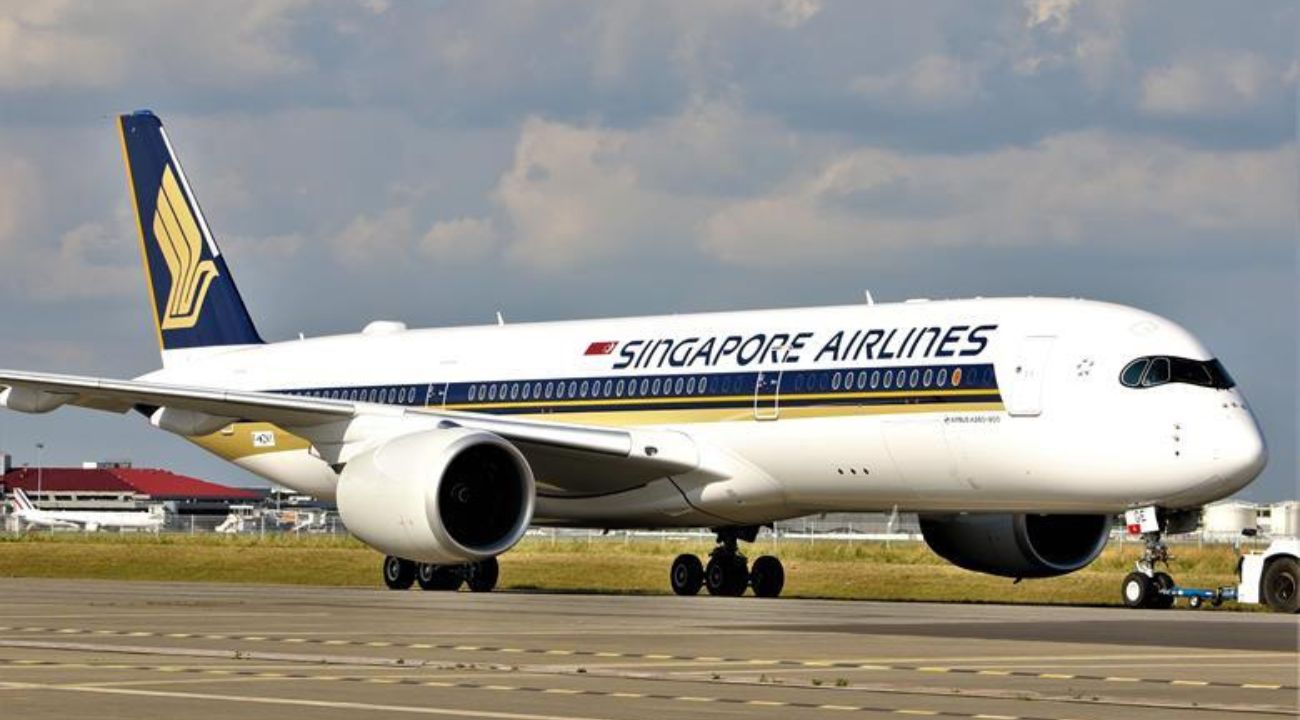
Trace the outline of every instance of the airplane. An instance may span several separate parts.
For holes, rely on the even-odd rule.
[[[21,488],[15,488],[12,493],[12,501],[15,508],[13,515],[26,525],[36,527],[79,529],[92,532],[102,529],[135,529],[157,531],[161,529],[164,519],[160,512],[150,511],[93,511],[39,510]]]
[[[335,503],[349,532],[385,555],[382,575],[389,588],[493,590],[499,577],[498,560],[534,525],[618,529],[709,528],[718,540],[706,563],[691,553],[673,560],[668,583],[677,594],[779,596],[785,568],[774,555],[748,560],[740,546],[777,521],[826,511],[918,512],[924,539],[937,554],[963,568],[1016,579],[1056,576],[1080,570],[1100,555],[1116,514],[1140,510],[1147,551],[1123,590],[1129,604],[1158,606],[1172,578],[1158,571],[1165,533],[1196,526],[1198,508],[1247,486],[1266,465],[1267,451],[1250,408],[1228,372],[1194,335],[1166,318],[1119,304],[1064,298],[980,298],[413,330],[395,321],[373,321],[359,333],[268,342],[259,335],[159,117],[146,110],[118,116],[118,127],[163,367],[131,380],[0,370],[0,403],[12,410],[40,414],[67,405],[145,416],[149,422],[275,483]]]

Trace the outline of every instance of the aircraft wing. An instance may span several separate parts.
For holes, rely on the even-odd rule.
[[[187,413],[188,422],[201,426],[205,418],[218,424],[205,432],[186,432],[160,425],[182,435],[204,434],[228,423],[240,421],[273,423],[313,443],[327,460],[348,443],[365,443],[367,433],[375,440],[448,424],[493,433],[513,442],[528,459],[543,489],[563,493],[609,492],[635,486],[663,476],[684,473],[699,466],[699,455],[692,439],[675,431],[597,427],[451,411],[404,407],[352,401],[291,396],[274,393],[176,385],[151,382],[0,370],[0,405],[22,412],[46,412],[65,405],[122,413],[135,409],[152,416],[159,408]]]

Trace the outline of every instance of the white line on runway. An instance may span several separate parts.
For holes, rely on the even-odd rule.
[[[397,705],[271,697],[166,691],[161,691],[57,685],[33,685],[27,685],[27,689],[43,689],[74,692],[96,693],[194,700],[206,700],[258,704],[343,709],[474,718],[486,718],[498,720],[607,720],[603,718],[587,716],[565,715],[561,716],[479,710]]]

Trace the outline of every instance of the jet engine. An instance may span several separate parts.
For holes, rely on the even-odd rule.
[[[441,428],[398,437],[350,460],[341,472],[337,488],[337,507],[347,529],[362,541],[388,555],[414,561],[442,564],[475,562],[491,558],[511,548],[526,532],[533,514],[535,494],[533,473],[524,457],[512,444],[494,434],[457,428]]]
[[[1111,521],[1109,515],[964,514],[960,515],[920,515],[920,525],[925,541],[936,554],[962,568],[988,574],[1017,578],[1040,578],[1057,576],[1076,571],[1088,565],[1100,554],[1108,539]]]

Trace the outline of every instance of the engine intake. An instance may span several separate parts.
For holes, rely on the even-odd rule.
[[[337,492],[338,512],[351,533],[368,544],[389,555],[415,561],[450,564],[484,560],[504,552],[521,539],[531,522],[535,496],[534,479],[527,461],[511,443],[491,433],[454,428],[423,431],[399,437],[351,460],[341,472]]]
[[[1079,570],[1096,559],[1108,541],[1111,517],[1106,515],[971,514],[967,515],[922,515],[919,519],[925,541],[934,552],[950,562],[966,569],[988,574],[1017,578],[1041,578],[1058,576]]]

